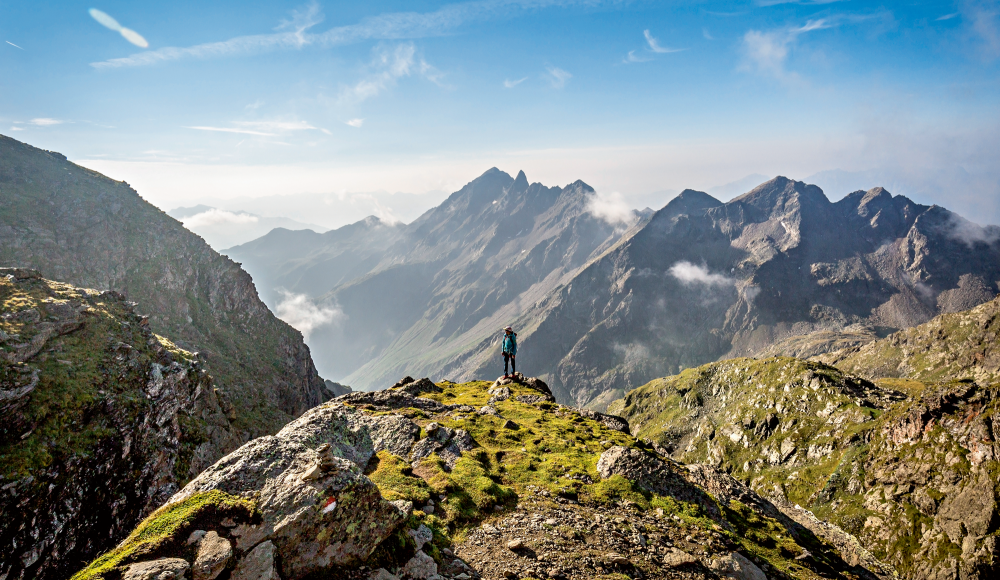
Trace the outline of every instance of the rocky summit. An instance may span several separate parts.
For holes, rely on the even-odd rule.
[[[67,578],[96,555],[113,547],[134,525],[178,491],[181,486],[241,442],[227,395],[216,389],[198,357],[150,330],[149,318],[135,313],[136,305],[115,292],[81,288],[45,279],[33,270],[0,268],[0,513],[0,579]]]
[[[383,391],[349,393],[306,412],[275,435],[252,440],[203,471],[144,521],[123,542],[75,574],[74,580],[103,578],[284,579],[317,578],[380,579],[552,578],[556,579],[627,578],[890,578],[844,549],[853,539],[844,531],[818,533],[716,467],[681,465],[630,436],[624,419],[556,404],[545,382],[517,375],[496,381],[457,383],[407,377]]]
[[[996,326],[999,306],[995,300],[964,312],[941,315],[926,323],[872,342],[817,357],[840,367],[795,358],[733,359],[686,370],[678,375],[652,381],[609,406],[630,421],[632,432],[675,460],[708,464],[727,472],[779,506],[802,505],[828,525],[847,532],[904,578],[995,578],[1000,571],[997,480],[1000,461]]]

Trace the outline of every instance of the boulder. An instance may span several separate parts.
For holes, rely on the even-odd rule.
[[[122,577],[122,580],[179,580],[183,579],[190,566],[187,561],[179,558],[163,558],[158,560],[142,562],[130,565]]]
[[[422,550],[425,544],[433,540],[433,533],[431,529],[423,523],[416,530],[408,530],[407,532],[414,540],[417,550]]]
[[[451,408],[434,400],[415,396],[398,388],[380,391],[368,392],[354,392],[338,397],[334,401],[354,406],[367,408],[374,411],[388,411],[409,408],[413,408],[431,413],[438,413],[446,411]]]
[[[256,494],[262,520],[257,526],[239,526],[232,533],[240,550],[246,550],[268,539],[281,555],[280,570],[282,577],[290,580],[321,573],[334,567],[355,565],[366,559],[378,545],[406,518],[399,509],[382,498],[378,489],[362,472],[360,465],[366,465],[374,453],[372,435],[385,427],[381,422],[396,424],[393,416],[373,417],[341,404],[327,404],[310,410],[281,430],[277,435],[258,438],[246,444],[203,472],[169,501],[177,502],[202,491],[219,490],[234,494]]]
[[[437,576],[437,565],[431,556],[419,549],[415,554],[405,565],[401,571],[401,577],[416,580],[426,580],[431,579]]]
[[[629,424],[625,419],[615,415],[610,415],[584,409],[579,411],[581,415],[599,422],[609,429],[615,430],[626,434],[630,434]]]
[[[272,541],[266,541],[259,544],[239,561],[231,576],[231,580],[281,580],[276,568],[275,557],[276,549]]]
[[[214,531],[210,531],[199,541],[197,554],[193,569],[193,580],[214,580],[223,570],[233,554],[232,546],[229,540],[220,536]]]
[[[398,389],[411,395],[416,396],[425,393],[437,393],[442,392],[442,389],[434,384],[429,378],[422,378],[418,380],[409,382],[399,386],[394,386],[393,389]]]
[[[710,560],[709,567],[723,577],[735,580],[768,580],[763,571],[741,554],[736,551],[731,554]]]

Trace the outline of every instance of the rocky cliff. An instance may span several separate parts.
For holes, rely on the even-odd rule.
[[[125,541],[74,576],[74,580],[101,578],[290,579],[308,578],[381,579],[549,578],[570,580],[628,578],[887,578],[872,560],[845,561],[843,549],[852,539],[843,532],[800,523],[726,474],[708,466],[686,467],[659,455],[626,433],[627,424],[619,418],[557,405],[544,382],[519,376],[512,379],[458,384],[406,378],[384,391],[351,393],[309,411],[274,435],[253,440],[207,469],[146,520]]]
[[[116,292],[85,289],[44,279],[34,270],[0,268],[0,514],[0,579],[66,578],[97,554],[113,547],[133,526],[219,457],[243,442],[231,423],[232,409],[196,356],[150,330],[149,318],[134,313],[135,305]]]
[[[291,418],[324,400],[325,390],[300,333],[274,317],[258,297],[251,277],[237,264],[213,251],[203,240],[148,203],[126,184],[68,162],[61,154],[44,151],[0,135],[0,266],[30,267],[39,270],[44,276],[79,286],[120,292],[138,303],[154,332],[167,336],[182,348],[198,353],[219,384],[229,393],[235,413],[234,423],[245,439],[276,431]]]
[[[1000,572],[1000,551],[996,545],[1000,521],[996,483],[1000,467],[1000,433],[996,432],[1000,411],[995,374],[995,320],[998,304],[994,301],[962,313],[942,315],[925,324],[860,347],[852,347],[823,357],[856,376],[822,363],[791,358],[735,359],[686,370],[678,375],[655,380],[611,404],[610,409],[629,420],[634,434],[648,440],[677,460],[704,463],[725,470],[777,504],[797,504],[850,533],[905,578],[993,578]]]

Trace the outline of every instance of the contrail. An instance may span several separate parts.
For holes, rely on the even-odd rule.
[[[4,41],[6,42],[12,46],[13,46],[21,50],[26,50],[21,47],[9,41]]]

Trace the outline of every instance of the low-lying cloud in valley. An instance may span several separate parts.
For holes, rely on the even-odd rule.
[[[204,212],[196,214],[182,220],[186,227],[190,229],[194,228],[215,226],[226,224],[246,224],[257,223],[259,220],[258,216],[245,213],[237,213],[213,208]]]
[[[712,287],[717,287],[730,286],[735,284],[734,280],[722,274],[714,273],[710,272],[705,265],[697,265],[687,261],[682,260],[677,262],[670,268],[668,272],[683,284],[688,285],[700,284]]]
[[[298,330],[299,330],[307,340],[312,331],[321,326],[335,323],[345,315],[339,308],[317,305],[308,295],[294,293],[283,290],[278,290],[282,297],[276,308],[276,316]]]

